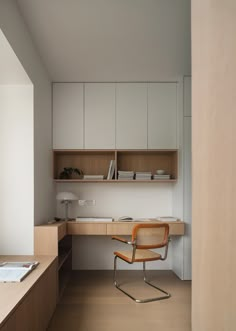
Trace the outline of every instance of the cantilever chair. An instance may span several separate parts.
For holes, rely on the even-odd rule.
[[[160,260],[166,260],[168,251],[169,231],[169,225],[164,223],[160,224],[148,224],[139,224],[133,227],[131,241],[125,239],[117,236],[113,236],[112,239],[117,240],[121,242],[131,246],[132,249],[124,251],[115,251],[114,254],[114,285],[121,291],[132,299],[138,303],[144,303],[153,301],[166,299],[172,296],[167,292],[151,283],[147,278],[146,273],[146,262]],[[133,296],[122,288],[120,284],[118,284],[117,279],[117,258],[118,258],[130,264],[137,262],[143,262],[143,268],[144,282],[149,285],[163,293],[163,295],[156,297],[145,299],[138,299]],[[152,249],[161,248],[165,247],[163,256],[160,254],[151,250]]]

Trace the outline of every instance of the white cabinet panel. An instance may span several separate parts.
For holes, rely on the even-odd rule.
[[[177,148],[177,83],[149,83],[148,86],[148,149],[173,149]]]
[[[185,76],[184,79],[184,116],[191,116],[191,77],[189,76]]]
[[[85,149],[115,149],[115,83],[86,83],[85,86]]]
[[[116,86],[116,149],[147,149],[147,83],[118,83]]]
[[[83,128],[84,124],[83,105],[83,83],[54,83],[53,86],[53,149],[82,149],[84,144],[83,141],[84,133]]]

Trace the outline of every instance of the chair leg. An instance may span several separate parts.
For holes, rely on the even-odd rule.
[[[148,299],[143,299],[145,300],[141,302],[147,302],[161,300],[166,299],[172,296],[171,295],[171,294],[160,288],[150,282],[147,277],[146,272],[146,266],[144,261],[143,264],[143,268],[144,282],[150,286],[156,289],[165,294],[165,295],[154,298]]]
[[[118,256],[115,256],[114,259],[114,269],[113,278],[113,282],[117,289],[118,289],[133,300],[137,302],[136,299],[137,298],[135,298],[127,292],[120,287],[122,286],[118,284],[116,274],[117,276],[117,260]]]
[[[114,269],[113,278],[113,282],[117,289],[118,289],[133,300],[137,303],[145,303],[160,300],[166,299],[170,297],[171,295],[167,292],[159,288],[148,281],[146,275],[145,262],[143,262],[143,268],[144,278],[144,282],[149,285],[165,294],[166,295],[162,296],[146,299],[138,299],[134,297],[129,293],[120,287],[122,286],[118,284],[117,279],[117,260],[118,256],[115,256],[114,259]]]

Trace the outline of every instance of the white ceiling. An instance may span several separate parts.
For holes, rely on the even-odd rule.
[[[167,80],[185,74],[190,74],[191,66],[190,41],[190,0],[48,0],[17,0],[19,8],[30,31],[32,38],[53,81],[136,81]]]

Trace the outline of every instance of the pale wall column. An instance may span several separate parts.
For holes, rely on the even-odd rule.
[[[32,85],[0,85],[0,160],[0,254],[4,255],[20,255],[33,254],[33,237],[34,215],[34,164],[33,157],[34,153],[33,146],[33,86]]]
[[[193,277],[192,300],[192,331],[234,331],[236,326],[236,315],[235,311],[236,303],[236,237],[236,143],[236,26],[235,22],[236,12],[236,2],[232,0],[192,0],[192,78],[193,126]]]

